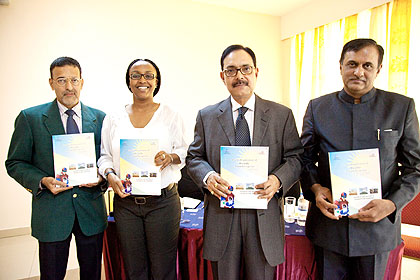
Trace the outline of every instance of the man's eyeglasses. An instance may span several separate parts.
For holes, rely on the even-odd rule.
[[[253,73],[253,71],[254,67],[249,65],[244,65],[239,68],[229,67],[223,71],[227,77],[234,77],[236,76],[238,71],[239,71],[244,75],[248,75]]]
[[[156,76],[152,73],[147,73],[143,74],[137,73],[132,73],[130,76],[131,79],[134,80],[140,80],[142,76],[143,76],[145,80],[153,80],[155,77]]]
[[[65,86],[67,83],[67,81],[71,81],[69,82],[74,86],[78,86],[80,84],[81,80],[80,78],[59,78],[55,80],[57,84],[61,86]]]

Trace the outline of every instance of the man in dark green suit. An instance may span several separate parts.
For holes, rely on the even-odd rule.
[[[72,187],[55,179],[52,142],[52,135],[93,132],[95,136],[95,146],[97,159],[100,155],[101,131],[102,124],[105,114],[101,111],[86,106],[79,101],[80,94],[83,84],[81,76],[81,67],[77,61],[68,57],[60,57],[53,62],[50,67],[51,77],[49,81],[51,87],[55,92],[56,98],[53,102],[26,109],[19,114],[15,122],[15,129],[11,141],[6,166],[8,174],[32,194],[32,235],[39,240],[39,254],[41,279],[63,279],[66,272],[70,241],[74,233],[76,239],[77,255],[80,267],[80,279],[100,279],[101,273],[101,261],[103,233],[107,225],[106,212],[102,189],[106,183],[100,176],[98,182]]]

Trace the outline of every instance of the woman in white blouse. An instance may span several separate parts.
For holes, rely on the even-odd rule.
[[[174,112],[169,106],[154,102],[153,98],[159,90],[161,82],[161,77],[159,69],[150,59],[135,59],[128,67],[126,74],[126,83],[133,96],[133,103],[126,106],[119,112],[105,116],[102,131],[101,156],[98,162],[99,172],[106,178],[116,194],[114,200],[114,215],[123,255],[125,269],[128,279],[176,279],[176,256],[180,217],[180,203],[177,188],[177,183],[181,177],[180,170],[184,165],[187,147],[184,137],[184,125],[180,115]],[[125,174],[120,174],[120,139],[158,139],[159,145],[159,151],[154,158],[154,163],[160,167],[161,177],[161,195],[152,195],[140,196],[127,193],[121,180],[125,180]]]

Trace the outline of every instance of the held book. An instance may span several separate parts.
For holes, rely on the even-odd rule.
[[[120,139],[120,177],[126,193],[129,193],[133,195],[161,195],[161,174],[158,166],[155,165],[154,160],[155,155],[158,153],[159,145],[159,141],[156,139]]]
[[[329,158],[331,179],[332,193],[334,202],[338,207],[335,211],[335,216],[348,216],[357,213],[359,209],[363,207],[372,200],[382,198],[381,189],[380,164],[379,157],[379,151],[376,147],[375,149],[369,149],[345,151],[333,152],[329,152]]]
[[[251,146],[220,146],[221,158],[221,177],[230,183],[229,189],[233,192],[226,199],[222,196],[219,207],[226,208],[262,209],[267,209],[267,199],[257,199],[258,195],[253,193],[257,190],[254,186],[266,182],[268,178],[268,163],[269,147]]]
[[[93,183],[98,181],[97,175],[96,158],[94,139],[94,133],[84,133],[80,134],[75,134],[53,135],[52,138],[54,163],[55,179],[64,182],[69,186],[74,186],[89,183]]]

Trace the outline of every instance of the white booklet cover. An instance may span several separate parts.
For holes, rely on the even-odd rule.
[[[155,155],[159,152],[159,141],[156,139],[120,139],[120,176],[126,193],[130,193],[134,195],[161,195],[161,173],[158,166],[155,165],[154,160]]]
[[[80,134],[75,134],[53,135],[52,138],[55,176],[56,180],[64,182],[69,186],[74,186],[89,183],[94,183],[98,181],[97,175],[96,158],[94,139],[94,133],[84,133]]]
[[[331,179],[332,193],[334,202],[338,207],[335,212],[335,216],[348,216],[357,213],[359,209],[363,207],[372,200],[382,198],[381,189],[380,164],[379,157],[379,152],[377,148],[369,149],[345,151],[333,152],[329,152],[329,159]]]
[[[222,196],[219,207],[226,208],[262,209],[267,209],[267,199],[257,199],[258,195],[253,193],[257,190],[254,186],[266,182],[268,178],[268,163],[269,147],[253,146],[220,146],[221,160],[221,177],[230,183],[229,189],[233,192],[226,199]]]

